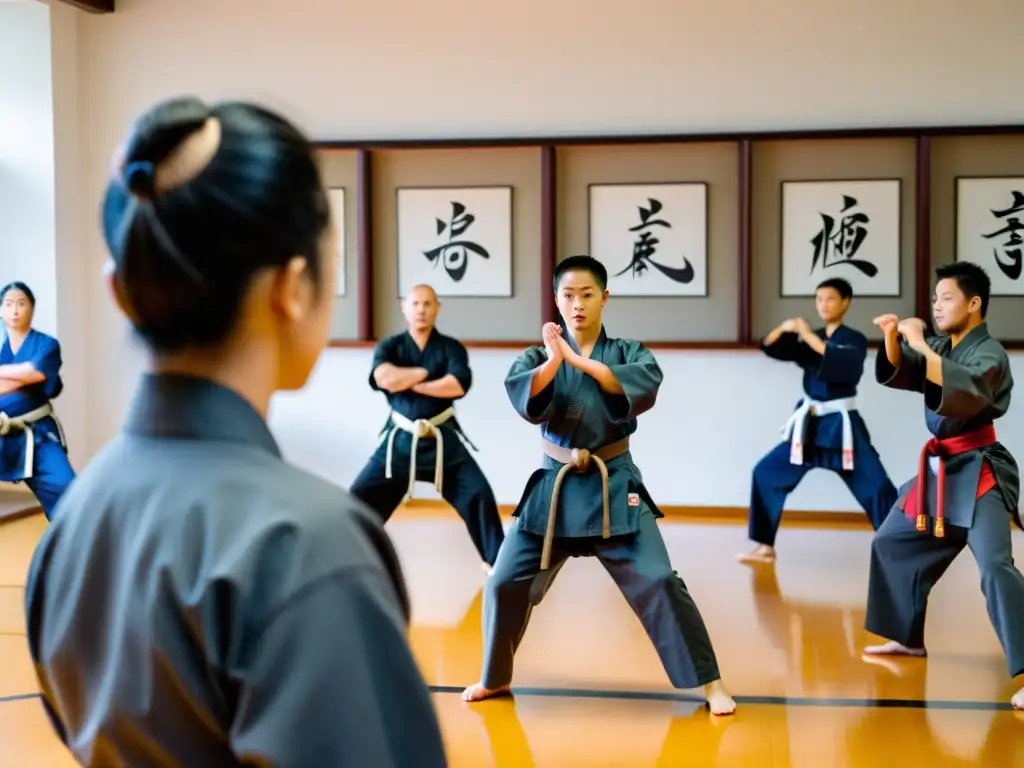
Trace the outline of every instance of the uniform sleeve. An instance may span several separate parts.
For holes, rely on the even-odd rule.
[[[925,372],[925,362],[922,355],[909,347],[906,343],[901,343],[901,360],[898,368],[893,366],[890,362],[884,348],[880,349],[876,357],[876,379],[878,383],[890,388],[918,392],[924,392]]]
[[[663,378],[663,373],[652,352],[640,343],[633,341],[619,341],[623,348],[624,363],[608,365],[623,389],[623,393],[618,395],[602,392],[611,420],[617,423],[632,420],[654,406]]]
[[[240,762],[277,768],[307,768],[311,766],[357,765],[378,768],[441,768],[447,764],[441,732],[429,692],[408,646],[405,621],[393,598],[394,590],[383,571],[366,568],[328,576],[310,586],[269,623],[245,656],[251,666],[235,676],[242,677],[237,712],[230,734],[232,748]]]
[[[384,363],[389,363],[394,364],[395,337],[391,337],[381,340],[376,346],[369,376],[369,386],[375,391],[382,391],[374,377],[374,373],[379,366]]]
[[[818,378],[825,382],[835,384],[849,384],[856,385],[862,377],[867,353],[867,338],[859,335],[845,336],[841,342],[831,338],[826,341],[825,350],[821,357],[817,373]]]
[[[452,341],[448,354],[448,362],[447,373],[455,377],[465,393],[469,392],[473,382],[472,371],[470,367],[468,354],[465,346],[457,341]]]
[[[64,387],[60,377],[60,370],[62,366],[61,346],[57,340],[48,336],[42,336],[26,361],[39,373],[46,378],[39,386],[46,397],[53,398],[59,395]]]
[[[1010,373],[1009,364],[1005,354],[986,350],[973,356],[967,364],[958,363],[946,357],[942,357],[942,387],[929,385],[926,395],[926,405],[941,416],[964,421],[972,419],[984,410],[993,406],[1002,386],[1005,375]]]
[[[53,380],[57,378],[62,364],[61,348],[59,342],[55,339],[48,337],[38,344],[33,354],[26,362],[31,363],[35,370],[44,375],[47,380]]]
[[[760,345],[763,352],[769,357],[778,361],[795,363],[800,366],[813,365],[817,363],[821,356],[800,340],[798,334],[791,332],[783,332],[773,344],[766,345],[763,338]]]
[[[543,347],[530,347],[513,362],[505,379],[505,388],[511,403],[518,414],[530,423],[538,424],[550,420],[553,410],[553,403],[555,387],[555,380],[534,396],[529,396],[534,370],[548,360]]]

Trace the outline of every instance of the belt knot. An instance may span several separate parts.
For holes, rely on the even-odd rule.
[[[425,437],[432,434],[434,430],[434,425],[429,420],[420,418],[414,421],[413,424],[417,437]]]
[[[571,466],[575,469],[581,472],[585,472],[589,467],[591,460],[591,454],[589,450],[584,448],[573,448],[571,452]]]

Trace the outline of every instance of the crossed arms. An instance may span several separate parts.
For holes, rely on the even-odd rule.
[[[0,394],[6,394],[17,390],[27,385],[40,383],[46,380],[46,376],[37,370],[31,362],[0,365]]]
[[[463,396],[466,392],[454,374],[447,374],[435,380],[427,381],[428,371],[421,367],[402,367],[389,363],[381,363],[373,370],[373,378],[380,389],[390,393],[396,393],[408,390],[427,396],[445,399],[455,399]]]
[[[428,381],[429,372],[427,368],[419,366],[402,367],[390,362],[394,357],[394,339],[389,339],[379,345],[375,354],[371,377],[371,385],[390,394],[409,391],[425,396],[449,400],[461,398],[467,393],[472,381],[472,375],[465,348],[458,344],[448,344],[444,352],[447,362],[448,373],[436,379]]]

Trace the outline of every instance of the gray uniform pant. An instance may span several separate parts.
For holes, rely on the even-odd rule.
[[[615,582],[651,638],[670,681],[676,688],[687,689],[704,685],[720,678],[716,657],[704,622],[683,581],[673,569],[656,520],[651,513],[641,513],[638,533],[610,538],[555,539],[549,569],[543,573],[545,591],[549,589],[559,570],[570,556],[596,556]],[[513,656],[523,637],[533,607],[530,600],[531,584],[539,576],[543,537],[520,530],[517,522],[507,533],[485,588],[483,611],[484,656],[481,683],[486,688],[492,690],[511,684],[513,670]]]
[[[1007,657],[1011,677],[1024,673],[1024,576],[1015,566],[1012,555],[1010,517],[998,488],[994,488],[978,499],[973,524],[967,529],[946,523],[944,538],[937,538],[930,532],[919,532],[898,507],[893,509],[873,539],[865,627],[867,631],[911,648],[923,648],[927,602],[930,591],[965,546],[971,550],[980,569],[982,591],[985,597],[991,622]]]

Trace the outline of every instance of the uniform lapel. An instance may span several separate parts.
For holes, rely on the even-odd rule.
[[[953,347],[949,341],[951,348],[948,356],[953,360],[961,363],[970,358],[977,346],[989,337],[986,323],[981,323],[970,332],[960,343]]]
[[[565,415],[563,420],[565,427],[564,433],[571,441],[584,417],[587,404],[595,400],[597,382],[566,362],[559,369],[558,377],[564,376],[563,383],[559,388],[565,393],[566,401]],[[608,347],[603,326],[601,332],[590,355],[591,359],[603,362]],[[580,355],[580,349],[571,335],[567,333],[566,339],[571,348]]]

